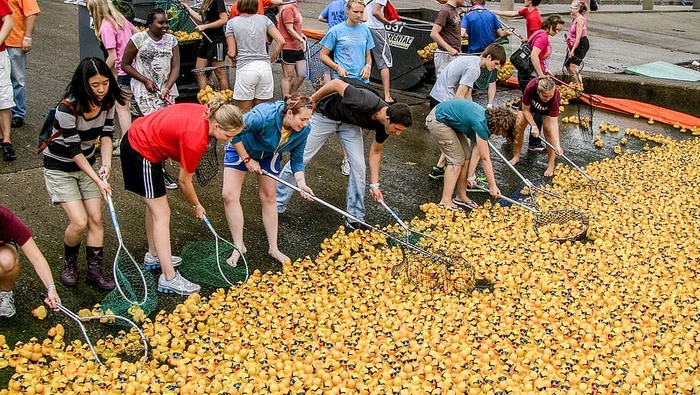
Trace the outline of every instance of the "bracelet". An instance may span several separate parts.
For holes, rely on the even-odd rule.
[[[110,167],[111,169],[111,164],[107,163],[105,163],[101,165],[101,167],[105,167],[109,169]]]
[[[493,104],[492,103],[488,103],[486,108],[489,109],[493,108]]]
[[[472,181],[472,182],[476,181],[476,177],[477,179],[476,175],[470,177],[469,178],[468,176],[467,181]]]
[[[369,64],[365,64],[364,68],[365,67],[370,67],[371,69],[371,65]]]
[[[252,159],[251,156],[248,156],[242,160],[242,163],[245,164],[249,163]]]
[[[202,207],[202,208],[204,207],[200,204],[195,205],[191,206],[194,207],[192,208],[196,210],[197,208]]]
[[[31,41],[32,39],[32,37],[30,37],[24,36],[23,39]]]
[[[335,71],[337,72],[338,70],[341,66],[342,65],[337,64],[334,70]]]
[[[55,290],[56,288],[57,287],[53,284],[46,286],[47,293],[48,291],[49,293],[52,289]]]
[[[370,190],[379,189],[380,185],[379,183],[372,183],[369,185],[370,189]]]

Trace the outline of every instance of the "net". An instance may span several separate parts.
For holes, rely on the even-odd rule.
[[[215,91],[224,89],[228,89],[221,86],[219,82],[219,77],[226,79],[226,84],[233,80],[230,76],[229,72],[230,66],[228,65],[222,65],[220,66],[215,66],[192,69],[192,71],[199,86],[210,86]]]
[[[101,303],[100,310],[103,314],[110,312],[115,315],[129,317],[136,322],[140,322],[157,308],[158,298],[156,290],[156,281],[150,271],[142,270],[125,249],[118,253],[114,267],[114,274],[117,287],[107,294]],[[124,321],[117,320],[111,324],[118,326],[123,325]]]
[[[198,182],[202,186],[206,186],[218,173],[220,169],[217,152],[217,139],[212,139],[209,143],[206,150],[197,167],[195,172],[195,176]]]
[[[185,245],[181,253],[183,263],[179,268],[180,273],[185,277],[195,279],[201,283],[220,288],[227,288],[233,285],[246,282],[248,277],[247,263],[243,255],[238,261],[237,267],[232,267],[225,263],[233,252],[235,247],[229,243],[224,242],[220,242],[218,248],[218,257],[216,252],[217,248],[215,240],[209,241],[197,241]]]
[[[589,225],[589,219],[583,212],[573,209],[560,209],[556,210],[541,211],[536,215],[534,225],[535,230],[539,236],[547,236],[552,241],[559,241],[559,242],[580,240],[585,239]]]
[[[417,285],[422,289],[427,291],[449,293],[455,292],[460,293],[471,293],[475,288],[475,271],[472,265],[458,255],[446,256],[444,260],[438,260],[404,246],[400,246],[404,256],[405,272],[411,282]]]
[[[325,67],[320,58],[320,53],[323,46],[319,43],[308,42],[305,57],[306,55],[307,67],[307,78],[312,84],[315,90],[318,90],[323,84],[323,76]]]

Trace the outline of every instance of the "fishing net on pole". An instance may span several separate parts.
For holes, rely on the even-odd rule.
[[[594,107],[593,103],[598,99],[591,95],[584,92],[583,84],[577,82],[567,83],[561,80],[556,79],[554,80],[560,84],[558,88],[560,92],[560,96],[563,104],[568,105],[572,103],[576,105],[576,115],[567,117],[567,123],[576,124],[583,133],[590,134],[593,132],[592,128],[594,112]]]
[[[325,66],[320,59],[320,54],[322,47],[321,43],[307,42],[307,48],[305,54],[307,65],[307,74],[306,76],[313,86],[316,91],[324,84],[323,77]]]
[[[219,160],[217,152],[217,139],[211,139],[204,154],[201,158],[195,172],[195,177],[200,185],[205,186],[217,175],[220,169]]]

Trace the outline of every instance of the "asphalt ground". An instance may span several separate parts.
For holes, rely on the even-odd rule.
[[[35,239],[51,265],[59,292],[66,306],[76,310],[94,305],[102,300],[104,293],[82,284],[84,263],[83,251],[80,263],[80,285],[69,289],[60,283],[60,267],[63,257],[62,241],[67,219],[60,207],[51,205],[44,186],[41,157],[36,154],[37,134],[46,111],[58,102],[79,60],[78,17],[77,6],[63,4],[61,0],[44,0],[41,4],[43,12],[38,19],[33,41],[34,47],[28,57],[28,113],[23,127],[12,131],[12,139],[17,150],[18,160],[12,163],[0,162],[0,203],[15,211],[33,230]],[[615,74],[628,66],[659,60],[677,63],[700,59],[700,41],[697,34],[698,12],[690,12],[690,6],[657,6],[655,12],[640,12],[641,5],[603,5],[601,10],[589,16],[592,47],[586,59],[587,70]],[[415,116],[415,124],[399,138],[392,138],[385,145],[381,180],[387,203],[405,220],[420,215],[419,204],[439,201],[441,183],[428,180],[427,174],[440,152],[422,126],[428,107],[425,99],[396,92],[398,99],[411,105]],[[295,196],[286,213],[280,216],[280,246],[293,260],[316,254],[323,239],[332,235],[343,222],[339,214]],[[57,322],[54,317],[40,323],[29,315],[30,311],[41,303],[38,294],[44,289],[23,256],[21,277],[15,289],[18,313],[11,319],[0,319],[0,330],[10,344],[33,336],[44,337],[46,329]],[[341,157],[337,140],[332,138],[307,169],[307,179],[317,196],[344,209],[346,182],[339,169]],[[246,217],[245,235],[251,270],[279,270],[279,265],[268,256],[254,176],[248,176],[242,199]],[[126,245],[139,258],[145,251],[144,207],[137,197],[123,190],[119,162],[115,159],[113,175],[114,198]],[[194,217],[191,208],[177,190],[171,193],[173,252],[180,251],[187,242],[211,239],[208,229]],[[222,236],[228,236],[221,198],[221,172],[208,186],[196,189],[215,227]],[[301,6],[306,26],[323,29],[316,17],[326,4],[326,0],[307,0]],[[544,168],[545,156],[526,155],[519,168],[528,177],[537,182]],[[503,192],[509,194],[522,186],[502,165],[495,169]],[[394,223],[386,211],[367,200],[367,221],[374,224]],[[563,148],[578,152],[574,159],[581,163],[611,155],[608,151],[592,151],[586,146]],[[106,258],[111,261],[116,247],[116,239],[105,207],[104,213]],[[431,0],[394,0],[397,8],[422,7],[438,10],[440,4]],[[548,4],[540,6],[543,14],[558,12],[566,17],[567,4]],[[563,39],[554,41],[553,63],[563,62]],[[184,298],[167,296],[160,298],[159,308],[169,309]],[[565,129],[562,133],[572,135],[571,141],[591,142],[577,131]],[[497,102],[502,103],[514,96],[513,92],[499,90]],[[525,32],[522,20],[512,19],[507,21],[520,32]],[[364,143],[367,148],[373,136],[367,132]],[[508,145],[495,141],[498,146],[508,153]],[[658,125],[648,131],[668,132]],[[305,84],[302,89],[311,93],[311,85]],[[0,371],[0,388],[6,382]],[[488,8],[496,8],[500,4],[489,2]],[[276,79],[280,74],[280,66],[275,66]],[[483,102],[484,96],[477,95],[475,100]],[[203,292],[213,291],[205,286]]]

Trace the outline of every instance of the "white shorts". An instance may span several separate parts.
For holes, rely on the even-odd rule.
[[[10,78],[11,72],[11,66],[9,56],[6,50],[0,51],[0,110],[9,109],[13,108],[15,106],[12,83]]]
[[[237,66],[234,88],[233,100],[268,100],[273,97],[274,87],[274,83],[271,65],[269,61],[254,61],[241,68]]]

